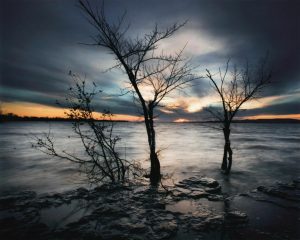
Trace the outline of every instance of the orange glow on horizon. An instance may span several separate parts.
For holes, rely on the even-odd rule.
[[[173,121],[173,122],[177,123],[181,123],[190,122],[190,120],[184,118],[180,118]]]
[[[300,114],[294,114],[278,115],[273,115],[269,114],[271,115],[260,115],[250,116],[239,118],[242,119],[247,119],[251,120],[262,119],[295,119],[300,120]]]
[[[26,116],[41,117],[57,117],[64,118],[66,117],[64,113],[67,110],[57,107],[52,107],[40,104],[21,102],[15,102],[11,103],[3,103],[2,107],[3,109],[3,114],[12,113],[22,117]]]
[[[54,117],[66,118],[65,112],[68,109],[64,109],[57,107],[53,107],[39,104],[20,102],[16,102],[12,103],[4,103],[1,105],[4,114],[11,113],[15,114],[22,117],[26,116],[39,117],[45,117],[56,118]],[[300,114],[291,114],[281,115],[263,114],[261,115],[249,116],[238,118],[241,119],[247,119],[251,120],[260,119],[285,119],[287,118],[292,119],[296,119],[300,120]],[[123,114],[113,114],[113,120],[126,121],[141,121],[144,119],[140,116],[129,115]],[[186,122],[190,122],[190,120],[185,118],[177,118],[173,122],[181,123]],[[99,118],[101,117],[101,113],[95,113],[95,117]]]
[[[2,105],[3,113],[5,114],[12,113],[22,117],[26,116],[33,117],[46,117],[53,118],[57,117],[62,118],[66,118],[65,112],[68,110],[57,107],[53,107],[39,104],[29,103],[19,102],[15,102],[13,103],[3,103]],[[141,117],[123,114],[113,114],[112,118],[113,120],[122,121],[141,121],[142,119]],[[95,117],[99,118],[101,117],[101,113],[95,113]]]

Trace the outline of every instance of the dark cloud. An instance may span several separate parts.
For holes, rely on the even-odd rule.
[[[300,64],[300,52],[297,46],[300,40],[300,19],[299,15],[300,5],[299,1],[239,1],[239,4],[235,1],[224,1],[214,8],[213,14],[209,14],[213,11],[203,12],[198,15],[200,20],[204,22],[207,33],[214,37],[226,40],[226,51],[229,56],[241,58],[257,59],[269,51],[269,60],[273,73],[273,81],[277,83],[269,90],[269,94],[280,94],[282,90],[287,90],[291,87],[299,86],[299,78],[300,76],[298,67]]]
[[[242,111],[240,114],[240,116],[246,116],[265,115],[271,115],[278,114],[282,115],[293,114],[299,114],[300,110],[300,98],[293,101],[286,102],[282,103],[279,103],[274,105],[270,105],[265,107],[253,109],[250,109],[246,111]]]
[[[277,0],[229,1],[191,0],[183,1],[179,0],[165,1],[114,0],[105,2],[106,13],[109,20],[114,21],[123,11],[127,9],[127,17],[132,26],[130,33],[140,35],[150,30],[156,22],[161,26],[166,26],[175,22],[189,21],[181,31],[194,32],[201,41],[201,37],[221,43],[223,48],[207,51],[207,45],[203,44],[203,52],[196,52],[191,61],[203,71],[206,67],[214,68],[225,63],[228,57],[232,57],[239,63],[241,59],[248,58],[251,62],[263,56],[268,50],[273,73],[273,82],[263,94],[268,95],[286,94],[300,87],[299,83],[300,71],[300,53],[298,45],[300,41],[300,2]],[[0,53],[1,75],[0,85],[2,89],[0,99],[4,101],[23,101],[53,105],[56,99],[61,99],[71,82],[67,75],[69,70],[82,74],[86,73],[88,78],[98,83],[109,92],[119,92],[120,83],[127,78],[119,71],[115,71],[104,74],[100,72],[113,64],[113,57],[106,50],[88,47],[78,44],[82,42],[90,42],[90,36],[96,34],[94,30],[85,20],[77,5],[77,0],[1,0],[1,49]],[[126,97],[106,100],[105,104],[99,103],[101,108],[108,105],[117,113],[125,113],[137,114],[130,97]],[[208,81],[201,79],[191,89],[190,94],[201,97],[211,93]],[[274,114],[283,112],[278,104],[265,109],[261,109],[256,111],[270,111]],[[198,117],[198,115],[186,113],[182,110],[175,116],[190,117]],[[286,108],[285,112],[294,113],[296,108]],[[186,42],[191,41],[190,35],[186,34]],[[165,118],[172,116],[164,114]]]

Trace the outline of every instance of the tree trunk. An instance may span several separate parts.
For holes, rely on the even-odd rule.
[[[227,152],[226,141],[225,139],[224,150],[223,155],[223,159],[221,167],[222,170],[226,171],[227,167]]]
[[[150,160],[151,164],[150,177],[150,183],[152,186],[156,186],[159,184],[161,177],[160,168],[160,164],[156,151],[156,141],[154,125],[153,120],[153,111],[154,109],[153,102],[150,102],[147,106],[145,101],[141,94],[137,85],[136,82],[135,78],[128,68],[125,67],[125,68],[133,86],[138,96],[142,106],[144,119],[148,140],[149,147],[150,151]]]
[[[150,182],[152,186],[157,186],[159,183],[161,178],[160,167],[160,163],[156,152],[152,152],[151,150],[150,157],[151,165],[150,178]]]
[[[226,127],[223,128],[224,137],[225,141],[223,157],[223,161],[222,164],[221,169],[225,171],[226,174],[229,174],[231,169],[232,163],[232,152],[230,140],[230,128],[226,126]]]
[[[230,142],[229,140],[228,152],[229,156],[228,157],[228,166],[226,172],[226,174],[229,174],[231,170],[232,162],[232,151],[230,143]]]
[[[146,125],[148,137],[148,141],[150,150],[150,160],[151,164],[150,177],[150,182],[152,186],[156,186],[159,184],[161,177],[160,168],[160,164],[156,151],[156,138],[154,126],[153,117],[153,108],[151,104],[149,104],[148,109],[149,109],[148,114],[149,117],[148,117]]]

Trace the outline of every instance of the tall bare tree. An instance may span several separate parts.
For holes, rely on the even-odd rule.
[[[163,99],[176,89],[180,89],[194,79],[191,73],[191,66],[182,58],[182,50],[174,54],[164,54],[162,51],[158,53],[158,43],[162,40],[169,38],[180,28],[185,24],[175,24],[161,32],[156,25],[150,33],[144,35],[142,38],[138,37],[132,38],[128,36],[127,32],[129,27],[125,25],[125,14],[115,23],[108,22],[105,16],[103,5],[100,7],[92,7],[88,0],[79,0],[80,7],[86,15],[90,24],[96,29],[97,33],[93,39],[92,45],[100,46],[109,50],[114,56],[118,63],[113,67],[121,68],[127,75],[131,89],[137,101],[141,107],[147,134],[150,153],[151,168],[150,173],[150,179],[151,185],[157,185],[161,179],[160,164],[157,153],[155,128],[154,123],[155,115],[154,111],[161,103]]]
[[[232,156],[233,154],[230,140],[231,124],[244,103],[249,101],[256,97],[266,85],[270,82],[271,74],[266,68],[266,61],[265,59],[256,67],[249,68],[248,62],[245,67],[229,66],[230,61],[228,60],[225,70],[222,72],[220,68],[218,73],[213,74],[208,70],[206,70],[206,75],[212,83],[213,88],[220,97],[222,106],[220,109],[212,108],[205,109],[210,112],[215,119],[221,123],[225,141],[223,157],[221,168],[226,174],[230,173],[232,165]]]

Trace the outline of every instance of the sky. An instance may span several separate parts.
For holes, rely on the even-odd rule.
[[[213,72],[224,67],[228,59],[237,64],[247,61],[255,63],[268,53],[268,65],[272,70],[271,83],[260,93],[259,97],[244,106],[238,117],[243,118],[300,118],[300,1],[276,0],[185,0],[150,0],[108,0],[104,2],[107,20],[114,23],[126,10],[126,22],[130,23],[128,38],[134,38],[150,32],[156,24],[162,29],[175,23],[188,22],[169,39],[162,42],[159,49],[172,53],[184,47],[184,56],[190,59],[191,63],[195,68],[194,73],[202,76],[206,68]],[[115,64],[114,56],[106,49],[82,44],[92,42],[91,37],[98,33],[86,20],[76,0],[0,0],[1,4],[0,81],[0,94],[1,108],[4,113],[13,113],[24,116],[64,116],[64,110],[57,106],[56,101],[63,102],[69,88],[73,83],[68,73],[72,71],[82,76],[86,76],[87,82],[94,82],[105,92],[94,101],[95,110],[99,112],[108,109],[115,114],[115,119],[130,120],[141,120],[140,110],[130,94],[120,95],[128,82],[125,73],[119,69],[107,70]],[[204,120],[208,118],[205,107],[219,103],[219,99],[207,78],[202,78],[183,91],[173,93],[157,111],[158,121],[193,121]],[[93,4],[98,1],[89,1]]]

